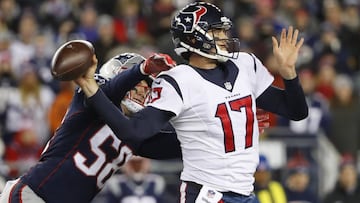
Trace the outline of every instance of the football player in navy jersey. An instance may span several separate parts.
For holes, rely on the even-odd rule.
[[[177,158],[181,156],[179,144],[172,129],[160,132],[153,138],[140,142],[129,140],[120,140],[94,111],[87,104],[86,98],[82,90],[78,89],[75,94],[61,125],[57,130],[45,148],[38,163],[16,180],[8,181],[0,198],[0,203],[39,203],[43,202],[52,203],[89,203],[101,189],[110,176],[135,154],[154,159],[160,159]],[[156,54],[146,60],[142,56],[132,53],[124,53],[113,58],[103,65],[99,72],[95,77],[97,82],[114,102],[120,105],[129,112],[135,112],[141,109],[148,85],[143,81],[148,80],[150,74],[171,68],[174,64],[167,55]],[[113,78],[114,74],[118,76]]]
[[[94,68],[89,69],[88,73],[74,81],[81,86],[88,97],[88,101],[106,121],[116,134],[123,135],[122,139],[142,140],[154,136],[168,121],[173,126],[181,145],[183,164],[184,168],[181,174],[180,203],[216,203],[220,202],[229,203],[256,203],[257,200],[253,193],[254,174],[259,160],[259,133],[256,112],[257,107],[283,116],[292,120],[301,120],[307,117],[308,109],[303,91],[296,72],[295,66],[303,39],[297,40],[299,31],[291,26],[287,29],[282,30],[279,41],[274,37],[272,38],[274,55],[278,63],[278,71],[283,78],[285,85],[285,89],[280,89],[272,86],[273,77],[255,55],[239,51],[239,40],[230,37],[228,33],[232,24],[229,18],[223,15],[222,11],[214,5],[202,2],[196,2],[188,5],[175,15],[172,22],[171,30],[176,52],[186,60],[187,64],[182,64],[160,74],[153,83],[147,106],[130,118],[127,118],[113,106],[93,79]]]

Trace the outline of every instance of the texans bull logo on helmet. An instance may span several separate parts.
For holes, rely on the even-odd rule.
[[[232,37],[230,31],[232,24],[231,20],[225,16],[219,8],[211,4],[203,2],[196,2],[189,5],[177,13],[174,17],[171,24],[171,29],[172,39],[175,46],[175,52],[186,60],[188,60],[191,52],[196,53],[204,57],[217,60],[220,62],[224,62],[231,58],[236,59],[238,55],[240,44],[238,39]],[[219,30],[219,29],[224,31],[227,34],[220,39],[214,36],[214,30]],[[221,48],[216,43],[221,41],[223,45],[225,44],[226,48]]]
[[[184,28],[184,32],[186,33],[190,33],[194,31],[195,26],[199,21],[201,17],[202,16],[206,14],[207,10],[204,6],[198,6],[198,10],[197,10],[194,12],[188,12],[180,11],[181,15],[177,16],[179,17],[175,19],[177,24],[183,26]]]

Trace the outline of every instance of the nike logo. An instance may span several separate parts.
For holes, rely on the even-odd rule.
[[[158,85],[162,82],[159,81],[155,81],[153,82]]]

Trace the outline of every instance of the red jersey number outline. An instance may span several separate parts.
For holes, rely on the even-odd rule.
[[[245,149],[251,147],[252,147],[253,141],[253,130],[254,118],[254,114],[252,110],[252,101],[251,96],[247,96],[245,97],[233,100],[228,102],[230,107],[231,112],[232,111],[236,111],[241,112],[241,108],[245,108],[246,118],[246,126],[245,145]],[[227,153],[235,151],[235,147],[234,136],[231,118],[230,119],[229,111],[225,103],[220,103],[222,104],[218,104],[217,109],[215,116],[219,118],[221,122],[224,134],[224,139],[225,153]]]
[[[253,134],[254,114],[252,110],[252,100],[250,95],[245,97],[229,101],[230,111],[236,111],[241,112],[241,108],[245,108],[246,118],[246,122],[245,149],[253,146]],[[225,152],[227,153],[235,151],[235,146],[233,129],[231,119],[227,107],[225,103],[220,103],[222,104],[218,104],[215,116],[219,118],[221,122],[224,134],[224,140]],[[157,100],[161,97],[161,93],[162,89],[161,87],[152,88],[152,93],[149,99],[149,104]]]
[[[160,99],[161,95],[162,87],[155,87],[151,89],[152,93],[150,94],[149,95],[148,103],[152,103],[159,99]]]

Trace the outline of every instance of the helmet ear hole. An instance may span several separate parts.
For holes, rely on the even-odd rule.
[[[189,60],[191,53],[192,52],[183,52],[181,55],[181,57],[187,61],[189,61]]]
[[[187,37],[189,42],[190,42],[190,45],[195,45],[197,41],[196,40],[194,37]]]

